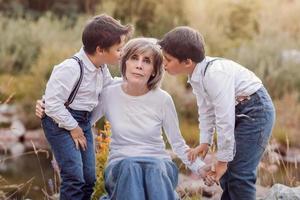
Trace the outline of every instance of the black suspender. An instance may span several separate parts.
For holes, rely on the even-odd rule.
[[[76,60],[78,63],[80,67],[80,75],[79,79],[71,93],[67,101],[64,105],[67,107],[72,103],[75,98],[75,97],[77,93],[83,78],[84,70],[84,68],[82,60],[81,60],[76,56],[72,56],[71,58]]]
[[[205,76],[206,72],[208,68],[214,61],[219,60],[224,60],[224,58],[216,58],[208,62],[207,63],[207,64],[204,70],[203,76]]]

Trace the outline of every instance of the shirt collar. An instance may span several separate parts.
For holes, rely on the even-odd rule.
[[[93,72],[98,69],[95,66],[88,57],[83,48],[82,46],[80,50],[80,51],[76,53],[76,57],[77,56],[82,59],[83,62],[86,67],[89,71]]]
[[[207,58],[205,57],[199,64],[198,62],[194,69],[192,75],[188,75],[188,83],[195,82],[199,82],[201,80],[201,76],[204,69],[207,63]]]

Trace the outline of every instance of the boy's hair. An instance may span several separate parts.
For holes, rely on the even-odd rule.
[[[92,18],[86,25],[83,32],[82,37],[83,47],[85,52],[89,54],[93,54],[96,50],[97,46],[98,46],[103,49],[108,50],[112,46],[121,42],[121,36],[124,35],[128,35],[132,32],[132,28],[133,29],[131,25],[122,25],[120,22],[113,18],[105,14],[101,14]]]
[[[205,51],[204,46],[205,46],[203,36],[196,30],[186,26],[181,26],[173,29],[164,35],[163,37],[158,43],[162,48],[165,52],[176,58],[181,62],[187,59],[191,59],[192,61],[196,63],[200,62],[204,59],[205,55]]]
[[[152,55],[153,61],[153,75],[151,75],[147,83],[147,86],[149,90],[153,89],[159,86],[159,84],[163,76],[163,65],[162,67],[163,60],[162,53],[159,46],[157,44],[157,40],[153,38],[134,38],[136,39],[131,39],[124,47],[122,54],[122,57],[120,62],[120,66],[123,79],[126,79],[126,62],[132,55],[137,54],[141,54],[150,51]]]

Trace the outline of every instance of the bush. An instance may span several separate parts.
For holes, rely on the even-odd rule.
[[[110,122],[105,121],[104,126],[104,130],[99,130],[97,135],[96,144],[96,172],[97,180],[94,189],[94,191],[92,199],[94,200],[98,200],[102,195],[106,193],[105,191],[104,180],[104,172],[108,155],[109,151],[110,138],[111,134],[111,127],[109,123]]]

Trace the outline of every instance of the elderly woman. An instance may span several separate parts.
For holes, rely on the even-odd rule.
[[[170,95],[159,87],[160,82],[163,76],[163,71],[162,64],[163,58],[160,48],[154,39],[144,38],[137,38],[129,41],[123,49],[120,68],[122,74],[123,80],[104,89],[99,99],[99,103],[92,113],[91,123],[93,124],[104,115],[112,126],[112,132],[108,162],[105,172],[105,186],[108,194],[100,199],[107,200],[114,199],[119,200],[169,200],[179,199],[175,190],[178,182],[178,170],[166,151],[166,147],[162,135],[162,129],[163,129],[173,150],[182,161],[193,171],[197,171],[201,166],[199,162],[190,163],[187,158],[187,151],[189,148],[186,144],[180,132],[177,115],[173,101]]]
[[[108,195],[101,199],[126,199],[135,200],[149,199],[156,200],[177,199],[177,195],[175,189],[177,185],[178,173],[177,167],[172,161],[166,150],[162,135],[162,127],[173,150],[183,162],[189,167],[191,167],[186,154],[188,148],[180,133],[176,111],[172,98],[167,92],[158,87],[163,75],[162,60],[163,60],[160,48],[153,40],[144,38],[137,38],[129,41],[124,48],[120,66],[123,79],[123,82],[108,87],[102,92],[98,105],[93,112],[91,122],[95,122],[104,115],[112,126],[112,132],[109,157],[107,167],[105,171],[105,183]]]

